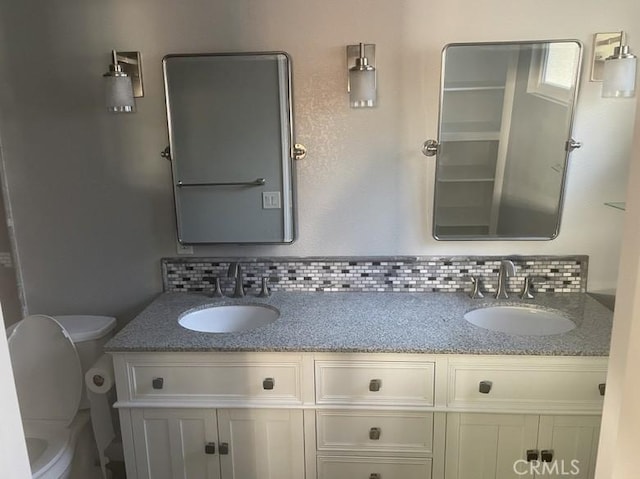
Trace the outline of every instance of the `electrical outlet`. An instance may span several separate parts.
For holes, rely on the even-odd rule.
[[[178,241],[177,242],[177,254],[180,255],[192,255],[194,254],[194,250],[192,245],[187,245],[183,244]]]
[[[262,192],[262,209],[281,209],[281,196],[279,191],[274,192]]]

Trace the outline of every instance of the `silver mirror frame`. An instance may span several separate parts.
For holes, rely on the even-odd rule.
[[[169,145],[161,155],[171,161],[172,178],[177,237],[179,243],[185,244],[293,244],[298,237],[297,206],[297,185],[296,162],[305,158],[307,153],[306,146],[295,142],[294,113],[293,98],[292,57],[285,51],[263,51],[261,52],[234,52],[169,54],[164,56],[162,60],[163,81],[165,96],[165,100]],[[289,192],[283,192],[283,201],[290,197],[291,207],[290,219],[285,218],[285,229],[283,241],[250,242],[250,243],[236,241],[222,242],[215,241],[207,242],[186,242],[180,236],[180,214],[178,189],[182,186],[173,181],[176,177],[176,169],[175,160],[171,154],[173,149],[174,135],[169,97],[168,93],[169,89],[167,74],[167,59],[176,58],[215,57],[252,56],[274,56],[280,55],[285,57],[287,66],[286,85],[286,94],[288,130],[287,134],[288,148],[288,168],[284,168],[283,188],[290,188]],[[255,183],[262,179],[258,178]]]
[[[428,140],[423,147],[423,155],[428,156],[438,156],[442,137],[443,111],[445,80],[445,66],[447,49],[458,46],[516,46],[561,43],[575,43],[579,48],[578,62],[576,70],[576,85],[573,93],[571,113],[570,115],[565,157],[559,197],[557,221],[553,233],[548,237],[507,236],[503,237],[489,236],[453,236],[439,237],[436,231],[436,201],[438,197],[437,163],[434,180],[434,190],[431,219],[432,223],[432,236],[439,241],[549,241],[555,239],[559,234],[563,211],[568,165],[570,154],[573,150],[581,147],[582,143],[573,140],[573,129],[578,101],[582,71],[584,47],[582,41],[575,39],[561,39],[559,40],[545,40],[486,42],[452,43],[447,44],[442,48],[438,124],[438,140]]]

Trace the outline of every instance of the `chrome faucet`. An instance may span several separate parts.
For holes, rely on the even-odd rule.
[[[500,267],[498,279],[498,285],[495,297],[497,299],[508,299],[507,287],[508,285],[508,278],[515,275],[515,266],[512,261],[508,260],[501,260]]]
[[[235,285],[234,292],[231,297],[239,298],[245,296],[243,281],[243,277],[241,265],[237,262],[231,262],[229,266],[228,272],[227,276],[235,278]]]

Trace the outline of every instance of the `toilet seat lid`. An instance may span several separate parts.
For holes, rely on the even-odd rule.
[[[67,332],[55,319],[44,315],[34,315],[26,318],[15,325],[8,339],[8,343],[21,413],[23,420],[51,420],[63,422],[68,426],[77,414],[82,392],[82,371],[77,351]]]

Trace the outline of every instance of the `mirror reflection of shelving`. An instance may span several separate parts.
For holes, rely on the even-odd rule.
[[[440,135],[441,140],[437,170],[435,236],[477,235],[488,235],[495,234],[499,209],[500,191],[504,169],[513,95],[512,77],[516,67],[513,58],[489,49],[480,51],[460,48],[447,51],[447,62],[443,90],[442,121]],[[477,66],[470,77],[468,65],[470,61]]]

